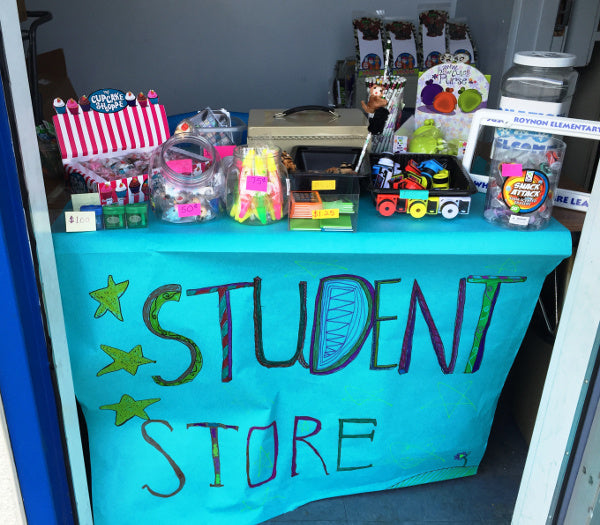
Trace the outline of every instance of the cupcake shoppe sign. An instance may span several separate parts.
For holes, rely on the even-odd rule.
[[[127,106],[126,95],[124,92],[114,89],[102,89],[90,94],[88,98],[89,98],[91,109],[103,113],[113,113],[121,110]]]
[[[125,204],[141,202],[148,199],[147,182],[147,161],[154,150],[169,138],[168,122],[165,111],[155,91],[141,92],[136,96],[133,92],[114,89],[100,89],[77,99],[69,98],[66,103],[60,97],[54,100],[55,115],[53,120],[69,185],[73,193],[98,192],[103,206],[115,203]]]

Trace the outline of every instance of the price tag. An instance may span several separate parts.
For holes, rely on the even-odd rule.
[[[501,168],[501,172],[503,177],[520,177],[522,174],[522,164],[514,163],[504,163]]]
[[[336,181],[334,180],[313,180],[312,183],[311,188],[313,191],[326,190],[335,190],[336,188]]]
[[[246,190],[250,191],[254,191],[267,192],[268,178],[263,176],[252,175],[246,178]]]
[[[191,174],[193,170],[192,159],[187,159],[171,160],[166,162],[167,166],[172,170],[178,173],[183,174]]]
[[[178,217],[185,217],[198,216],[202,215],[202,207],[200,203],[188,203],[182,204],[177,205]]]
[[[80,211],[74,212],[66,211],[65,216],[66,232],[96,231],[96,214],[92,211],[86,211],[82,212]]]
[[[403,153],[408,151],[408,136],[394,135],[393,152],[396,153]]]
[[[401,189],[399,192],[399,198],[404,199],[408,199],[427,200],[429,197],[429,190],[411,190]]]
[[[332,208],[330,209],[318,209],[312,210],[312,219],[335,219],[339,218],[339,208]]]

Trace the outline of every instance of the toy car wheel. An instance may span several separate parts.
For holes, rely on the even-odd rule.
[[[421,201],[417,201],[419,202],[415,202],[410,206],[409,211],[410,215],[415,218],[422,218],[426,213],[426,204]]]
[[[458,206],[456,203],[452,202],[447,202],[449,203],[446,203],[442,206],[441,211],[442,216],[446,219],[452,219],[456,217],[458,215],[459,211]]]
[[[388,199],[381,201],[378,206],[377,209],[380,214],[384,216],[391,216],[394,214],[396,207],[395,202],[389,199]]]

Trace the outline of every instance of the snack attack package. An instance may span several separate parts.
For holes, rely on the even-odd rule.
[[[148,167],[151,153],[169,138],[169,129],[165,109],[159,102],[158,95],[151,89],[147,94],[140,92],[137,96],[132,93],[113,89],[103,89],[81,97],[78,102],[70,98],[66,103],[60,99],[55,99],[54,106],[56,113],[53,120],[60,149],[67,183],[73,193],[99,192],[102,205],[135,203],[149,200]]]

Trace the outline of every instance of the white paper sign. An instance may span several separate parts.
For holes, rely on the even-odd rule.
[[[72,206],[74,211],[78,212],[83,205],[100,205],[100,197],[99,193],[85,193],[81,194],[73,194],[71,197]]]
[[[78,211],[74,212],[68,211],[65,214],[65,218],[66,232],[96,231],[96,214],[92,211],[83,211],[85,212]]]

